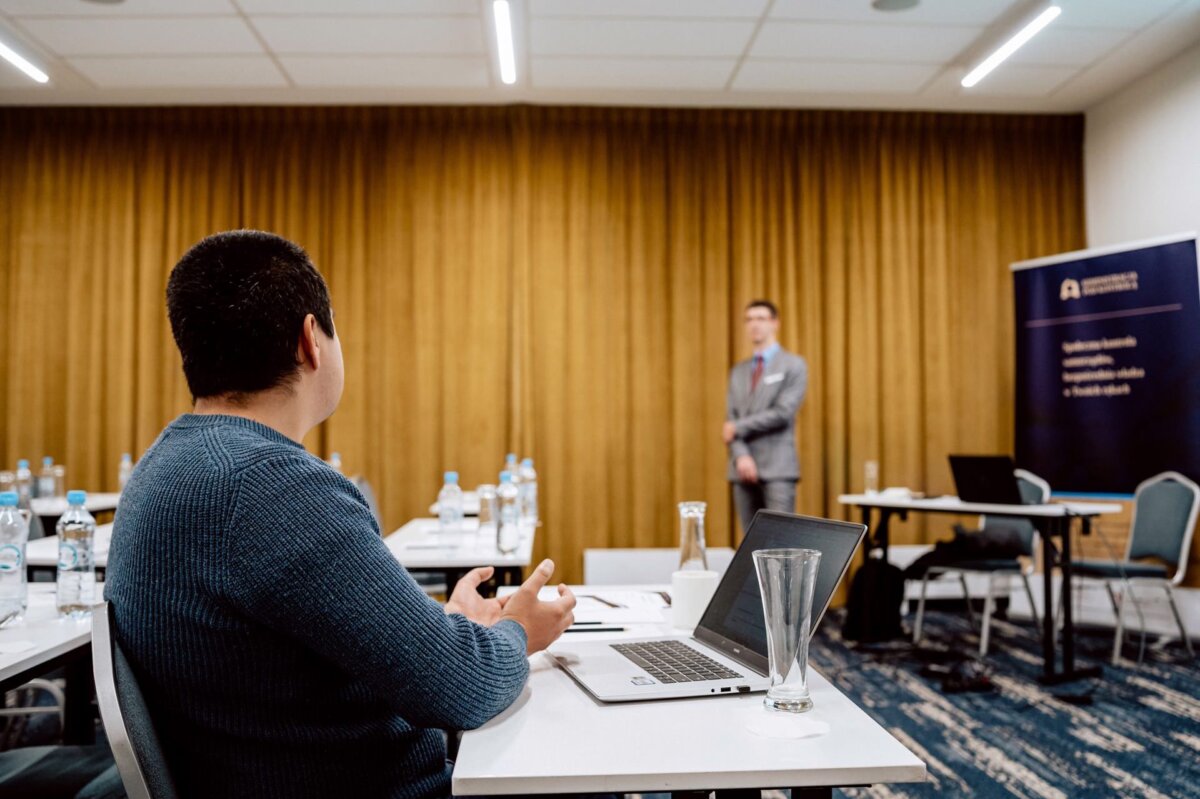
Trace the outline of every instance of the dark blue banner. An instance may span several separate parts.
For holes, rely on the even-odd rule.
[[[1132,494],[1139,482],[1169,469],[1200,481],[1200,283],[1195,235],[1116,251],[1112,248],[1014,264],[1016,327],[1016,463],[1048,480],[1056,493]]]

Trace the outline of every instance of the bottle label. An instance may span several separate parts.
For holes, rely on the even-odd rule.
[[[68,570],[73,568],[79,563],[79,554],[77,548],[72,544],[68,542],[60,542],[58,569]]]
[[[23,554],[21,548],[12,544],[7,544],[0,547],[0,573],[8,573],[20,570],[23,565]]]

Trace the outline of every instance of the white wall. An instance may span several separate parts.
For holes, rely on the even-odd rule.
[[[1088,246],[1098,246],[1148,238],[1159,235],[1200,230],[1200,42],[1087,111],[1085,141],[1085,181]]]

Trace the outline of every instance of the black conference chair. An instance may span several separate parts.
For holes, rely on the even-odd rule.
[[[979,649],[980,658],[986,656],[989,646],[990,624],[995,608],[995,595],[998,579],[1002,578],[1007,586],[1012,576],[1020,577],[1036,625],[1038,621],[1038,614],[1029,580],[1033,567],[1033,560],[1038,544],[1038,533],[1030,520],[1006,518],[992,521],[985,517],[983,521],[983,530],[995,526],[1001,526],[1015,532],[1020,541],[1024,563],[1018,557],[969,561],[932,567],[927,570],[923,578],[913,634],[913,644],[917,645],[922,638],[924,610],[929,579],[944,576],[957,576],[962,587],[968,613],[974,624],[974,618],[966,578],[968,574],[988,574],[988,589],[984,606]],[[1023,469],[1016,469],[1015,473],[1023,502],[1032,505],[1048,503],[1051,491],[1049,484],[1043,479]]]
[[[106,603],[94,610],[92,625],[92,648],[95,685],[100,713],[121,779],[129,799],[175,799],[177,794],[145,702],[130,665],[115,638],[112,605]]]

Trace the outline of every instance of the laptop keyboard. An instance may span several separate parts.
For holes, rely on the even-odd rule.
[[[666,684],[716,680],[737,678],[743,676],[679,641],[669,640],[624,644],[610,644],[613,649],[643,669],[661,683]]]

